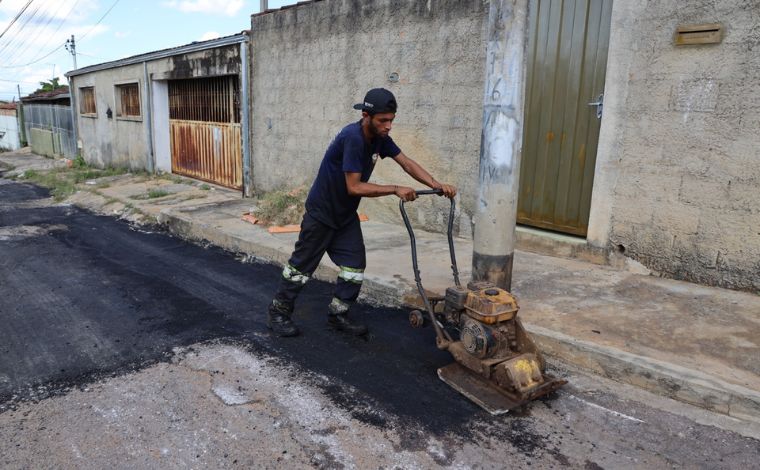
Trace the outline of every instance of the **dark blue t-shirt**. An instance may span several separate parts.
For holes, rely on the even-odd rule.
[[[361,173],[361,182],[368,182],[377,158],[396,157],[402,152],[390,137],[382,138],[376,137],[370,142],[366,141],[362,132],[361,121],[345,126],[328,147],[315,180],[308,195],[305,206],[310,215],[326,225],[336,229],[341,227],[355,218],[361,197],[348,195],[345,177],[345,172]]]

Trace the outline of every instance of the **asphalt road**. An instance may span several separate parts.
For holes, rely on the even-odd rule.
[[[438,380],[434,370],[450,362],[448,354],[436,350],[432,330],[409,328],[404,311],[358,304],[353,316],[371,327],[368,339],[352,338],[329,330],[325,324],[330,285],[312,280],[299,301],[295,317],[304,334],[296,338],[272,338],[265,329],[265,310],[280,276],[278,267],[253,263],[217,248],[191,244],[150,228],[138,228],[110,217],[95,215],[70,206],[52,205],[45,190],[0,178],[0,467],[101,467],[126,448],[116,435],[128,436],[129,449],[115,467],[280,467],[288,454],[287,466],[336,468],[425,467],[430,466],[488,468],[512,466],[607,468],[760,468],[760,442],[710,425],[712,415],[654,398],[575,372],[555,370],[572,382],[561,391],[505,416],[492,418]],[[303,416],[299,397],[319,397],[320,426]],[[104,415],[93,409],[130,409],[119,419],[104,425]],[[184,440],[170,442],[154,453],[155,436],[178,433]],[[215,436],[236,423],[239,427],[234,442]],[[218,385],[233,378],[239,390],[231,395]],[[288,447],[276,459],[270,451],[279,444]],[[205,387],[222,401],[206,401]],[[199,425],[196,417],[217,409]],[[206,455],[188,450],[208,446]],[[171,408],[174,422],[163,414]]]

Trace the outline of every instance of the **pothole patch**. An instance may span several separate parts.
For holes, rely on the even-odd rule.
[[[247,404],[253,401],[243,390],[237,389],[223,385],[217,385],[212,388],[213,393],[225,403],[225,404],[230,406]]]
[[[53,225],[20,225],[16,226],[0,227],[0,241],[13,241],[22,239],[42,236],[54,231],[64,231],[68,229],[67,225],[59,224]]]

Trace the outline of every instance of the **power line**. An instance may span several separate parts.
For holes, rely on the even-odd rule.
[[[0,65],[0,68],[19,68],[24,67],[35,64],[48,57],[59,50],[60,48],[65,46],[65,44],[60,44],[48,53],[44,55],[34,59],[34,60],[24,64],[19,64],[10,66],[6,66]],[[121,0],[115,0],[109,8],[100,18],[80,39],[80,41],[94,30],[102,21],[113,9],[119,2]],[[28,4],[25,6],[24,11],[28,6],[33,0],[29,0]],[[72,9],[69,14],[73,11],[73,7]]]
[[[0,82],[20,83],[23,84],[38,84],[38,82],[32,82],[16,80],[6,79],[0,79]]]
[[[58,23],[57,27],[52,33],[48,34],[48,40],[42,45],[38,47],[38,50],[46,50],[50,43],[54,40],[56,35],[76,7],[80,0],[76,0],[68,12]],[[8,57],[7,63],[12,63],[20,57],[23,57],[27,50],[33,45],[33,41],[28,41],[25,48],[22,51],[20,48],[16,50],[16,53]],[[58,2],[59,8],[56,10],[48,21],[43,27],[43,29],[47,27],[60,10],[60,6],[67,2]]]
[[[64,47],[64,43],[59,44],[61,45],[56,46],[53,50],[46,54],[31,62],[24,64],[9,66],[0,66],[0,68],[19,68],[24,67],[35,64],[48,57],[59,50],[59,49]]]
[[[32,15],[26,15],[24,23],[15,32],[14,37],[8,40],[8,42],[0,48],[0,52],[10,52],[11,56],[19,52],[20,47],[24,46],[27,41],[27,36],[39,36],[39,30],[30,32],[26,34],[25,28],[34,18],[40,9],[44,7],[42,16],[38,21],[34,21],[33,27],[37,28],[39,24],[44,23],[43,30],[56,15],[61,5],[66,2],[58,2],[58,8],[53,12],[48,9],[47,4],[42,5],[38,4]],[[5,62],[10,64],[10,55]],[[14,47],[10,47],[15,43],[16,43]]]
[[[8,69],[13,68],[20,68],[35,64],[48,57],[59,50],[65,44],[61,44],[49,52],[41,56],[36,57],[29,62],[24,64],[11,65],[7,66],[0,65],[0,68],[4,68]],[[54,40],[55,36],[62,26],[73,12],[80,0],[76,0],[69,11],[63,19],[59,22],[57,27],[54,32],[50,35],[50,39],[44,44],[46,45],[40,47],[40,49],[44,49]],[[24,52],[30,47],[28,45]]]
[[[0,40],[4,36],[9,29],[13,26],[18,19],[26,10],[34,0],[29,0],[26,4],[21,10],[14,18],[2,33],[0,33]]]
[[[80,42],[90,33],[94,30],[119,2],[121,0],[115,0],[113,3],[105,13],[100,18],[93,27],[80,37]]]
[[[22,24],[19,26],[17,34],[6,42],[7,43],[0,48],[0,54],[13,43],[20,38],[20,34],[23,30],[36,15],[40,10],[43,5],[38,3],[35,8],[30,15],[26,15]]]
[[[88,54],[79,52],[77,50],[76,54],[80,56],[83,56],[97,59],[102,60],[109,60],[104,58]]]

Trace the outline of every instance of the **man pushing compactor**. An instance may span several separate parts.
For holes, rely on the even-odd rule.
[[[376,88],[367,92],[363,102],[355,105],[353,109],[362,110],[362,119],[343,128],[328,147],[307,198],[299,237],[292,254],[283,271],[279,288],[268,309],[267,326],[278,336],[294,336],[300,334],[291,317],[295,301],[302,288],[318,266],[325,252],[340,269],[332,300],[328,307],[327,323],[336,330],[362,336],[368,332],[367,327],[351,321],[348,316],[351,305],[356,301],[362,284],[366,262],[365,249],[357,211],[361,198],[395,195],[405,202],[416,199],[416,191],[409,187],[394,185],[381,185],[368,182],[378,158],[391,157],[408,174],[424,185],[440,191],[449,199],[457,195],[455,186],[438,182],[421,166],[402,152],[389,135],[398,108],[394,95],[386,89]]]

